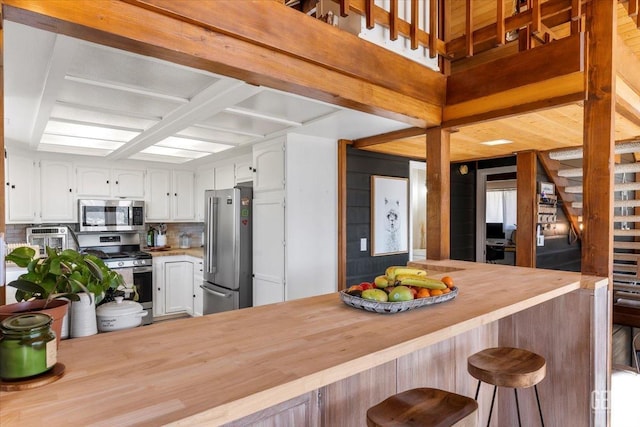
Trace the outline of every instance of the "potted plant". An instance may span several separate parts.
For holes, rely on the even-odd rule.
[[[20,267],[27,268],[27,272],[7,285],[16,288],[16,300],[21,302],[0,307],[0,317],[5,317],[22,312],[46,310],[52,308],[58,308],[62,311],[62,315],[56,314],[54,318],[54,328],[59,340],[61,333],[62,319],[66,313],[68,302],[63,298],[73,301],[80,301],[79,292],[86,292],[89,296],[94,295],[97,304],[102,300],[109,289],[115,289],[124,283],[122,276],[107,267],[102,260],[93,255],[80,253],[74,250],[69,249],[58,252],[50,247],[46,248],[47,258],[40,258],[36,256],[36,251],[29,247],[18,247],[6,256],[6,260],[13,262]],[[59,316],[59,322],[55,321]]]

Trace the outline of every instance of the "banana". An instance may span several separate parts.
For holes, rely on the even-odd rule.
[[[390,280],[387,276],[383,275],[379,276],[377,276],[374,280],[375,285],[379,288],[385,288],[388,286],[393,284],[394,282]]]
[[[403,285],[407,285],[426,288],[431,289],[443,289],[447,288],[446,284],[439,280],[440,279],[430,278],[420,275],[399,275],[395,277],[397,282]]]
[[[391,266],[386,269],[386,275],[391,281],[395,281],[398,275],[413,275],[426,276],[428,272],[422,269],[404,266]]]

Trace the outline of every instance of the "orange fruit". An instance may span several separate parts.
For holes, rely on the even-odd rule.
[[[452,288],[454,286],[453,282],[453,278],[452,278],[449,276],[444,276],[441,280],[448,288]]]
[[[432,296],[428,288],[421,288],[417,293],[416,298],[424,298]]]
[[[445,294],[450,293],[451,291],[451,289],[449,288],[445,288],[447,289],[440,290]]]
[[[434,289],[430,291],[430,295],[433,296],[437,296],[442,295],[444,294],[443,290],[435,289]]]

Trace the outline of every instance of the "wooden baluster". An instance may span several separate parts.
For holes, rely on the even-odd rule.
[[[497,0],[497,10],[496,33],[496,37],[497,45],[504,45],[505,43],[506,32],[505,31],[505,24],[504,20],[505,16],[504,5],[504,0]]]
[[[519,51],[523,51],[528,50],[531,48],[531,38],[529,32],[529,26],[520,29],[518,34],[519,34],[518,38],[519,46]]]
[[[411,14],[410,31],[411,49],[415,51],[418,47],[418,26],[419,22],[418,9],[419,5],[418,4],[418,0],[411,0]]]
[[[542,25],[541,17],[540,0],[532,0],[532,15],[531,34],[537,34],[541,31]]]
[[[628,9],[628,13],[631,18],[636,21],[635,22],[640,29],[639,6],[640,0],[629,0]]]
[[[374,5],[374,0],[365,0],[365,16],[366,28],[369,29],[373,29],[375,24],[374,17],[373,9]]]
[[[390,9],[390,15],[389,19],[390,19],[389,25],[390,29],[390,39],[393,41],[397,40],[398,36],[398,0],[391,0]]]
[[[466,6],[465,10],[466,14],[466,27],[465,25],[466,31],[465,39],[466,45],[466,56],[473,56],[473,0],[466,0]]]
[[[340,10],[340,16],[343,17],[347,17],[349,13],[349,0],[339,0]]]
[[[436,47],[438,20],[438,9],[437,0],[430,0],[429,8],[429,57],[434,59],[437,55]]]
[[[581,0],[572,0],[571,15],[571,34],[573,35],[579,33],[581,30],[581,21],[582,9]],[[630,0],[633,1],[635,0]]]

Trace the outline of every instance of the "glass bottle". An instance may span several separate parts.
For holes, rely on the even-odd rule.
[[[12,316],[0,322],[0,330],[3,334],[0,338],[0,377],[4,380],[13,380],[31,377],[45,372],[52,368],[57,362],[57,349],[55,333],[51,329],[52,317],[43,313],[27,313]]]

